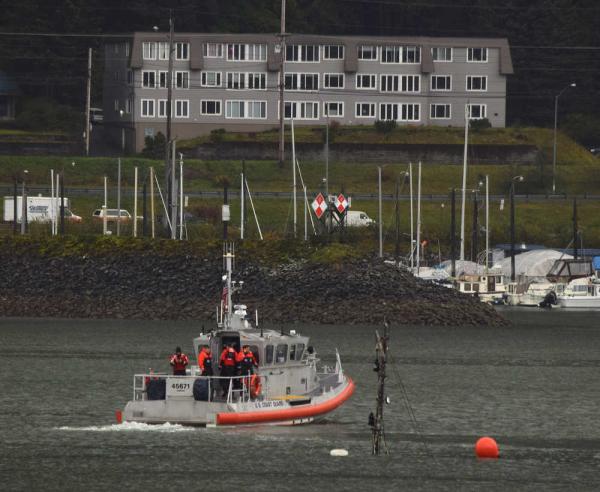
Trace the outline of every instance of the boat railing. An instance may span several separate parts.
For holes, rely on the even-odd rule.
[[[133,397],[135,401],[149,400],[196,399],[194,386],[198,380],[206,381],[205,385],[197,387],[198,401],[236,403],[262,399],[264,394],[269,394],[269,381],[267,375],[223,376],[196,376],[192,375],[178,376],[162,373],[148,373],[146,374],[135,374],[133,382]]]

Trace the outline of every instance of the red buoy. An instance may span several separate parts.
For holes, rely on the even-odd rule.
[[[122,422],[122,411],[120,410],[116,410],[115,413],[115,417],[118,424],[121,424]]]
[[[475,446],[475,453],[478,458],[491,458],[495,459],[499,457],[499,451],[498,446],[496,442],[493,438],[489,437],[481,437],[477,442]]]

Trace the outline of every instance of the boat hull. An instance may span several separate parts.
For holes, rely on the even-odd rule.
[[[565,308],[593,309],[600,309],[600,297],[594,296],[568,297],[561,297],[559,296],[557,300],[558,306]]]
[[[170,399],[156,401],[142,400],[129,402],[123,412],[123,421],[157,424],[170,423],[174,424],[204,426],[231,426],[260,424],[297,425],[309,423],[333,411],[351,397],[355,389],[355,385],[351,378],[344,377],[341,383],[317,396],[305,397],[308,403],[298,404],[297,400],[272,399],[254,400],[233,403]]]

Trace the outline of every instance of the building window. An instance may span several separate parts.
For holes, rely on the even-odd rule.
[[[155,60],[157,55],[157,43],[155,42],[143,42],[143,59],[146,60]]]
[[[399,92],[399,75],[381,75],[381,81],[380,88],[381,92]]]
[[[158,45],[158,59],[161,60],[168,60],[169,58],[169,43],[167,42],[159,42]]]
[[[356,89],[377,89],[377,76],[374,74],[356,74]]]
[[[207,43],[203,45],[203,53],[204,57],[209,58],[223,58],[223,45],[219,43]]]
[[[487,76],[467,76],[466,81],[466,91],[487,91]]]
[[[155,101],[151,99],[142,99],[141,102],[141,117],[154,117],[155,115]]]
[[[266,90],[266,73],[262,73],[247,73],[248,85],[247,83],[249,89]]]
[[[435,47],[431,49],[432,57],[433,61],[438,62],[452,62],[452,47]]]
[[[344,89],[344,74],[324,74],[324,83],[323,88],[339,89]]]
[[[120,76],[119,75],[119,71],[115,71],[114,74],[114,79],[115,81],[119,81]]]
[[[158,105],[158,116],[159,118],[163,118],[167,116],[167,100],[165,99],[161,99],[157,101]]]
[[[245,79],[245,74],[240,72],[229,72],[225,75],[227,75],[227,83],[226,88],[232,90],[242,90],[246,88]]]
[[[266,101],[226,101],[226,112],[225,117],[229,119],[266,119],[267,104]]]
[[[133,72],[132,70],[128,70],[127,73],[127,81],[128,85],[132,85],[134,82]]]
[[[323,105],[324,112],[324,116],[335,117],[344,117],[344,102],[324,102]]]
[[[401,121],[420,121],[420,104],[403,103],[401,106]]]
[[[420,92],[420,75],[401,75],[401,92]]]
[[[451,75],[431,75],[431,91],[451,91]]]
[[[227,44],[227,61],[266,61],[267,51],[267,46],[264,44]]]
[[[356,109],[355,114],[356,118],[375,118],[376,114],[376,107],[375,103],[356,103]]]
[[[130,53],[130,47],[129,43],[124,43],[124,46],[125,56],[128,57]]]
[[[115,99],[114,102],[114,108],[115,112],[119,112],[120,108],[120,106],[119,99]]]
[[[487,62],[488,58],[488,52],[487,48],[467,48],[467,62],[483,63]]]
[[[319,118],[319,102],[289,102],[285,102],[285,106],[284,115],[285,119],[308,120],[315,120]]]
[[[420,63],[420,48],[417,46],[384,46],[382,49],[382,63],[402,63],[407,64],[416,63]]]
[[[469,119],[481,119],[486,118],[487,113],[485,104],[467,104],[467,112]]]
[[[323,60],[344,60],[344,45],[325,45],[323,48]]]
[[[286,45],[286,61],[291,62],[319,62],[319,45]]]
[[[189,89],[189,72],[187,71],[178,71],[177,70],[175,79],[176,81],[176,88],[181,89]]]
[[[451,119],[451,108],[450,104],[430,104],[430,119]]]
[[[188,118],[189,116],[189,100],[176,100],[175,103],[175,116],[181,118]]]
[[[358,47],[358,60],[369,60],[376,61],[378,58],[378,50],[376,46],[364,45]]]
[[[167,88],[168,86],[168,72],[166,71],[159,71],[159,87],[162,88]]]
[[[420,117],[420,104],[416,103],[382,103],[380,106],[380,120],[411,121],[419,121]]]
[[[201,74],[201,87],[221,87],[221,72],[203,71]]]
[[[133,110],[133,101],[131,97],[130,97],[126,99],[126,112],[127,114],[131,114]]]
[[[143,88],[155,88],[156,86],[156,72],[154,71],[143,71],[142,84]]]
[[[315,73],[285,73],[285,90],[302,91],[317,91],[319,88],[319,75]]]
[[[179,60],[189,60],[189,43],[180,42],[176,42],[176,59]]]
[[[201,115],[221,115],[221,100],[202,100],[201,103],[201,110],[200,108]]]

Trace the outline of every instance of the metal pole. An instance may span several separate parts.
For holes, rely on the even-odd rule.
[[[54,195],[54,170],[52,169],[50,170],[51,184],[51,204],[52,204],[50,208],[51,214],[51,235],[55,235],[56,217],[55,207],[56,205]]]
[[[280,41],[281,57],[279,75],[280,78],[279,83],[279,98],[280,96],[279,106],[279,165],[283,167],[284,159],[284,119],[285,105],[284,98],[285,78],[284,67],[286,55],[285,36],[285,20],[286,0],[281,0],[281,16]]]
[[[117,180],[118,178],[117,189],[117,207],[118,211],[117,218],[117,226],[116,224],[117,232],[117,236],[120,236],[121,213],[121,160],[122,159],[118,158],[118,175]]]
[[[325,171],[325,188],[326,196],[330,195],[329,194],[329,115],[327,115],[326,122],[326,143],[325,162],[326,166]]]
[[[16,174],[14,178],[13,197],[13,235],[17,235],[17,214],[18,210],[17,206],[18,188],[18,182]]]
[[[574,259],[578,259],[578,227],[577,206],[577,202],[575,198],[573,201],[573,253]]]
[[[60,210],[59,203],[59,199],[58,197],[60,185],[60,173],[56,172],[55,177],[55,234],[58,235],[59,217]]]
[[[183,230],[184,208],[183,182],[183,155],[184,154],[180,153],[180,162],[179,160],[180,168],[180,173],[179,178],[180,176],[179,184],[180,204],[179,211],[180,225],[179,240],[183,240]]]
[[[65,232],[65,212],[64,181],[64,169],[60,175],[60,198],[61,202],[60,203],[60,221],[61,235],[64,236]]]
[[[416,243],[416,264],[417,272],[418,274],[420,269],[421,253],[420,237],[421,227],[421,163],[419,160],[418,167],[418,173],[417,196],[417,220]]]
[[[142,236],[145,237],[147,236],[147,184],[146,180],[144,180],[143,187],[143,202],[142,206],[143,210],[142,215],[143,215],[142,222]]]
[[[138,183],[138,168],[136,165],[134,168],[134,208],[133,213],[134,211],[133,222],[133,237],[137,237],[137,205]]]
[[[150,200],[151,204],[150,209],[151,207],[151,236],[153,240],[155,237],[155,218],[154,195],[154,181],[155,179],[154,174],[153,167],[150,167]]]
[[[472,236],[472,243],[471,247],[472,251],[471,258],[472,261],[477,262],[478,254],[478,210],[479,204],[477,191],[475,191],[473,195],[473,213]]]
[[[171,174],[170,172],[171,180],[171,239],[175,240],[177,237],[176,233],[177,227],[177,212],[178,204],[177,195],[178,197],[177,188],[177,178],[175,170],[176,142],[174,139],[172,142],[171,169]]]
[[[108,195],[107,180],[107,176],[104,176],[104,204],[102,208],[103,208],[103,234],[106,235],[107,231],[107,199]]]
[[[489,268],[489,256],[490,252],[489,247],[489,229],[490,225],[489,218],[489,177],[487,174],[485,177],[486,201],[486,226],[485,224],[486,232],[486,245],[485,270],[487,275]]]
[[[169,54],[167,80],[167,103],[166,112],[167,110],[165,153],[165,186],[167,198],[167,210],[171,210],[173,198],[172,180],[169,179],[172,172],[171,165],[171,146],[172,98],[174,50],[173,48],[174,26],[173,12],[171,8],[169,12],[169,33],[168,37],[169,47]],[[173,230],[174,224],[171,220],[171,226]]]
[[[297,235],[297,207],[296,184],[296,169],[295,146],[295,138],[294,119],[292,116],[291,123],[292,152],[293,181],[293,229],[294,239]]]
[[[552,188],[552,192],[554,195],[556,188],[556,168],[557,146],[557,128],[558,106],[558,100],[562,92],[555,96],[554,119],[553,147],[553,155]]]
[[[451,193],[451,232],[450,236],[451,238],[451,262],[452,260],[451,269],[451,277],[454,278],[456,277],[456,226],[455,222],[456,222],[455,216],[456,210],[456,195],[454,187]]]
[[[514,191],[514,179],[512,182],[511,180],[510,197],[511,214],[510,219],[510,228],[511,250],[511,282],[515,282],[515,214]]]
[[[399,176],[396,180],[395,201],[395,263],[398,268],[399,263],[400,251],[400,234],[399,223],[400,219],[399,206]]]
[[[245,184],[244,180],[245,180],[244,172],[242,172],[241,175],[241,188],[240,192],[241,206],[240,229],[240,237],[243,241],[244,237],[244,228],[245,224],[244,223],[245,189]]]
[[[303,186],[304,196],[304,240],[307,241],[308,237],[308,233],[307,224],[308,220],[307,213],[307,203],[308,205],[307,198],[307,190],[305,185]]]
[[[383,228],[382,205],[382,170],[381,166],[378,166],[378,202],[379,224],[379,257],[382,258],[383,256]]]
[[[84,128],[85,150],[86,156],[89,156],[90,140],[90,131],[91,127],[90,120],[91,92],[92,66],[92,48],[88,48],[88,59],[86,93],[86,101],[85,116],[86,120]]]
[[[468,133],[469,129],[468,106],[467,104],[465,107],[465,129],[464,146],[463,165],[462,188],[462,197],[461,220],[460,245],[460,261],[464,263],[465,257],[465,220],[466,198],[467,163]]]
[[[414,218],[413,195],[413,184],[412,167],[412,163],[409,163],[409,173],[410,203],[410,261],[411,273],[414,268]]]
[[[26,234],[27,230],[27,198],[26,189],[25,174],[22,183],[22,194],[21,213],[22,217],[21,218],[21,233],[22,235]]]
[[[223,237],[224,241],[227,241],[228,237],[228,224],[229,218],[226,219],[228,220],[223,219]],[[223,201],[225,208],[228,204],[228,186],[227,182],[225,182],[224,187],[224,203]]]

